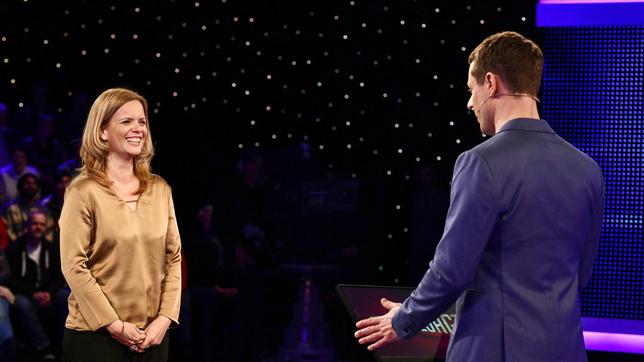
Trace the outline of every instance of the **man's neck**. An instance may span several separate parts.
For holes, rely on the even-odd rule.
[[[498,99],[504,103],[500,104],[495,113],[495,129],[497,133],[503,126],[507,122],[514,119],[521,118],[540,119],[539,113],[537,107],[536,101],[534,99],[526,97],[514,98]]]
[[[33,236],[28,235],[26,239],[26,246],[29,251],[36,249],[40,244],[41,240],[40,239]]]
[[[19,175],[20,174],[26,169],[26,166],[22,166],[16,167],[14,164],[13,168],[15,173]]]

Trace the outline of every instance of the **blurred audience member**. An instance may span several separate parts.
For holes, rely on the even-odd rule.
[[[34,167],[29,165],[28,155],[24,149],[18,146],[17,146],[12,149],[11,156],[11,163],[0,170],[0,206],[11,202],[18,197],[18,189],[17,184],[20,177],[26,174],[32,174],[39,177],[39,171]]]
[[[53,181],[54,185],[52,194],[48,195],[41,199],[39,204],[43,209],[47,210],[49,215],[53,221],[53,240],[58,242],[58,225],[57,221],[60,217],[61,210],[63,205],[65,191],[71,179],[71,175],[65,170],[60,170],[55,173]]]
[[[9,239],[4,223],[4,221],[2,217],[0,217],[0,251],[5,251],[8,249],[9,243]]]
[[[10,305],[13,305],[15,301],[15,296],[10,289],[6,286],[9,281],[10,269],[9,262],[4,252],[0,249],[0,361],[12,362],[15,361],[16,355],[16,345],[14,337],[13,330],[10,318]]]
[[[54,329],[53,322],[63,320],[57,315],[66,314],[66,301],[64,297],[54,299],[62,285],[62,280],[59,251],[53,243],[46,242],[44,238],[47,226],[47,216],[45,212],[36,209],[29,212],[27,232],[10,246],[8,254],[11,269],[10,286],[15,295],[15,307],[21,326],[27,333],[33,346],[44,359],[53,359],[53,352],[49,337],[45,331],[44,324],[48,324]],[[57,335],[60,343],[63,335]]]
[[[80,153],[80,147],[81,143],[79,141],[75,141],[70,144],[71,151],[70,149],[67,153],[71,155],[66,160],[59,164],[56,171],[59,172],[65,172],[69,174],[72,178],[78,175],[78,171],[81,166]]]
[[[13,202],[9,203],[4,212],[4,221],[8,236],[11,242],[15,241],[28,232],[28,220],[29,214],[32,210],[37,209],[42,210],[39,204],[39,197],[40,183],[38,177],[30,172],[20,177],[18,181],[18,187],[19,195]],[[46,226],[45,237],[47,241],[53,241],[53,234],[54,222],[50,215],[44,210],[46,217]]]

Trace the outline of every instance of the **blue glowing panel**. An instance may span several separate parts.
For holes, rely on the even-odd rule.
[[[592,278],[582,297],[582,312],[583,316],[631,319],[644,319],[644,245],[642,228],[644,201],[644,26],[621,26],[617,27],[561,27],[545,28],[543,46],[545,56],[542,117],[550,122],[560,135],[595,159],[603,170],[606,194],[604,218],[599,252],[594,267]]]
[[[574,0],[570,1],[562,0],[541,0],[537,5],[536,13],[537,17],[537,25],[546,27],[559,26],[596,26],[600,25],[604,26],[619,25],[644,25],[644,1],[612,1],[608,0],[596,1],[588,1]]]

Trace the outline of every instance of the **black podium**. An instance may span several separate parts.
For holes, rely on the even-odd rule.
[[[428,324],[418,335],[408,340],[401,340],[383,347],[374,352],[375,359],[382,362],[415,362],[444,361],[455,318],[455,307],[453,306],[434,321]],[[339,284],[336,289],[354,322],[370,317],[384,314],[386,310],[380,305],[380,299],[384,297],[394,302],[403,302],[415,288],[403,287],[395,287]]]

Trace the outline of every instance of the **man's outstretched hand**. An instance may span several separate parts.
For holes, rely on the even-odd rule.
[[[382,297],[381,302],[382,306],[388,310],[386,314],[379,316],[372,317],[361,320],[356,323],[358,330],[355,334],[355,336],[360,344],[369,344],[368,349],[369,351],[373,351],[383,346],[398,340],[399,338],[396,332],[393,328],[392,319],[395,314],[400,307],[401,304],[392,302]]]

